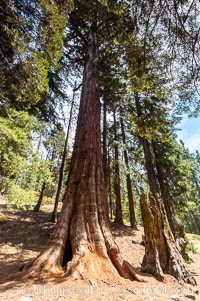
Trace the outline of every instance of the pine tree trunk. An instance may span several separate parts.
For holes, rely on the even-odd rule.
[[[103,166],[105,181],[106,187],[108,187],[108,160],[107,143],[107,109],[106,102],[104,99],[103,110]]]
[[[106,102],[104,99],[103,110],[103,154],[102,158],[103,162],[103,167],[105,183],[107,191],[108,191],[108,184],[109,186],[108,179],[108,160],[107,143],[107,107]],[[106,205],[106,208],[108,217],[109,219],[109,199]]]
[[[46,185],[46,182],[43,182],[42,188],[40,194],[38,201],[36,205],[37,206],[35,206],[33,211],[35,212],[39,212],[41,205],[45,189]]]
[[[124,147],[124,157],[127,171],[126,178],[127,187],[128,193],[129,206],[130,218],[130,223],[132,228],[137,230],[136,220],[135,213],[134,203],[132,187],[131,179],[129,169],[129,161],[127,152],[126,147],[126,140],[124,127],[123,120],[121,117],[121,126],[122,136]]]
[[[112,196],[112,192],[111,177],[111,159],[110,152],[108,149],[108,187],[109,203],[110,218],[112,221],[113,217],[113,211]]]
[[[120,178],[119,159],[118,143],[117,134],[116,116],[115,109],[114,111],[114,128],[115,136],[114,141],[115,139],[114,154],[115,154],[114,161],[114,168],[115,172],[114,177],[114,188],[116,200],[115,221],[116,224],[123,225],[122,207],[121,200],[121,195]]]
[[[164,278],[164,273],[172,275],[182,283],[184,282],[196,285],[196,282],[194,278],[191,274],[178,249],[168,222],[166,215],[165,209],[159,197],[155,197],[150,193],[147,200],[146,194],[141,197],[141,210],[144,224],[145,236],[145,255],[142,264],[141,271],[152,274],[157,278],[162,281]]]
[[[59,177],[58,184],[55,201],[54,205],[54,209],[51,218],[51,222],[56,222],[57,220],[57,213],[59,200],[61,188],[62,188],[63,176],[65,164],[66,159],[67,155],[67,151],[69,136],[71,126],[73,110],[75,98],[76,84],[75,82],[75,85],[72,99],[70,113],[68,125],[67,131],[64,148],[62,158],[62,160],[59,172]]]
[[[101,148],[100,113],[100,99],[98,93],[98,82],[96,77],[97,49],[95,31],[91,29],[88,36],[88,59],[85,65],[83,77],[83,81],[79,112],[74,148],[71,163],[65,200],[57,223],[46,248],[38,257],[29,269],[27,275],[33,275],[47,273],[59,274],[60,273],[71,276],[75,279],[79,278],[84,279],[112,279],[118,275],[130,279],[140,279],[136,274],[132,266],[121,258],[118,247],[114,241],[109,226],[109,222],[106,211],[107,195],[103,171]]]

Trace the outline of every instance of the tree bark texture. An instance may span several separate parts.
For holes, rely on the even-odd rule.
[[[164,279],[164,272],[172,275],[181,282],[186,282],[195,285],[196,281],[192,276],[178,249],[168,221],[166,211],[164,205],[164,201],[159,198],[159,187],[156,181],[155,169],[152,152],[149,141],[141,136],[141,140],[143,147],[148,179],[151,192],[147,198],[144,194],[141,198],[141,211],[144,224],[145,240],[145,255],[142,264],[141,271],[152,274],[161,281]],[[138,93],[135,93],[136,108],[138,117],[139,118],[143,116]]]
[[[115,220],[115,223],[122,225],[124,224],[123,221],[122,211],[121,196],[120,177],[119,157],[118,143],[117,132],[117,131],[116,113],[114,109],[114,131],[115,136],[114,140],[115,144],[114,149],[114,171],[115,169],[114,178],[114,188],[116,200]]]
[[[137,227],[135,213],[134,202],[133,195],[132,186],[130,174],[129,167],[129,163],[128,154],[126,148],[126,139],[123,120],[121,117],[120,123],[121,122],[122,140],[123,140],[124,148],[124,157],[127,171],[126,178],[127,187],[128,193],[129,209],[130,215],[130,223],[132,228],[137,230]]]
[[[162,281],[164,278],[164,273],[172,275],[182,283],[184,282],[196,285],[196,282],[194,278],[191,274],[178,249],[168,222],[166,215],[165,209],[162,202],[158,196],[155,197],[150,193],[148,197],[146,195],[142,195],[141,200],[141,210],[144,224],[145,238],[145,255],[143,259],[141,270],[143,272],[149,273],[154,275],[157,279]]]
[[[176,226],[175,222],[173,218],[173,211],[172,213],[173,206],[172,202],[170,199],[170,194],[165,184],[164,180],[165,176],[161,162],[157,160],[159,154],[157,152],[155,143],[151,143],[153,144],[153,149],[155,156],[155,163],[157,171],[157,176],[160,187],[161,196],[163,201],[169,224],[173,234],[176,239]]]
[[[100,113],[100,101],[98,93],[98,82],[96,76],[97,50],[96,37],[95,32],[91,29],[88,36],[88,58],[84,68],[83,81],[79,112],[74,148],[71,163],[65,200],[56,225],[47,246],[30,267],[27,275],[33,275],[38,273],[59,274],[70,276],[74,279],[80,278],[83,279],[112,279],[119,276],[133,280],[140,280],[133,267],[121,258],[118,247],[114,241],[109,226],[109,222],[106,211],[107,195],[103,170],[101,148]]]

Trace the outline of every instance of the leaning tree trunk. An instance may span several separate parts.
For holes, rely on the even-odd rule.
[[[109,222],[106,211],[107,196],[103,171],[101,149],[100,114],[100,101],[98,93],[98,82],[96,77],[97,49],[95,31],[91,29],[88,36],[88,48],[89,52],[88,59],[85,65],[83,77],[83,82],[77,126],[76,135],[69,176],[65,200],[57,223],[52,234],[45,250],[38,256],[29,269],[27,275],[31,275],[47,273],[71,275],[75,279],[81,277],[81,279],[100,279],[105,278],[110,279],[114,276],[120,275],[128,279],[141,279],[136,274],[132,266],[121,258],[118,247],[114,241],[109,226]]]
[[[141,210],[144,224],[145,236],[145,255],[142,264],[141,271],[152,274],[160,280],[164,280],[164,272],[172,275],[181,282],[184,282],[196,285],[196,281],[191,274],[178,249],[168,222],[163,204],[161,200],[158,196],[155,197],[150,193],[147,200],[146,194],[141,197]]]
[[[46,185],[46,182],[43,182],[42,188],[40,194],[38,201],[36,205],[33,210],[35,212],[39,212],[41,206],[44,193]]]
[[[124,157],[127,171],[126,178],[127,187],[128,193],[129,206],[130,218],[130,223],[132,228],[137,230],[137,226],[136,221],[134,203],[132,187],[131,179],[129,167],[129,163],[128,154],[126,148],[126,139],[123,120],[121,117],[120,123],[121,121],[121,126],[122,136],[124,147]]]

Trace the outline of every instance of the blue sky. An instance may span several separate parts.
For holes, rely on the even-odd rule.
[[[183,130],[177,131],[178,139],[181,139],[184,143],[186,148],[188,148],[190,152],[194,152],[197,150],[199,150],[200,152],[200,117],[198,118],[189,118],[186,116],[184,116],[180,124],[179,123],[179,128]]]

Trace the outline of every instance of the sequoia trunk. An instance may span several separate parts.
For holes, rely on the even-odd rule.
[[[110,231],[106,209],[107,195],[103,170],[101,150],[100,111],[100,101],[98,93],[98,82],[96,76],[97,53],[96,38],[95,31],[91,29],[88,36],[88,58],[84,68],[83,81],[79,112],[76,135],[70,170],[65,200],[57,223],[46,248],[38,257],[29,269],[28,275],[38,273],[51,273],[56,274],[60,273],[70,275],[74,278],[89,279],[104,279],[119,275],[129,279],[139,279],[132,266],[121,258],[118,247],[114,241]]]
[[[167,216],[170,227],[175,238],[176,238],[176,226],[175,222],[173,218],[173,214],[172,209],[173,211],[173,205],[171,200],[170,199],[170,194],[165,184],[164,180],[165,176],[163,170],[162,163],[157,159],[159,156],[159,155],[156,148],[156,144],[154,143],[152,143],[154,152],[156,158],[155,161],[157,172],[157,177],[159,182],[162,199],[163,201]]]
[[[151,191],[148,198],[144,195],[141,198],[141,211],[144,224],[145,240],[145,255],[142,264],[141,271],[155,275],[160,280],[164,280],[164,273],[168,273],[172,275],[181,282],[187,282],[195,285],[196,281],[192,276],[178,249],[171,230],[164,205],[164,201],[159,196],[159,186],[157,185],[155,172],[154,159],[149,141],[145,138],[141,136],[141,140],[143,147],[149,185]],[[138,93],[135,94],[136,107],[138,118],[144,117],[141,107]]]
[[[150,193],[147,199],[146,195],[141,196],[141,207],[142,215],[144,223],[145,239],[145,255],[143,259],[141,271],[152,274],[160,280],[164,280],[164,272],[172,275],[182,283],[184,282],[196,285],[196,281],[191,274],[178,249],[168,222],[164,206],[161,200],[158,195],[155,197]]]

